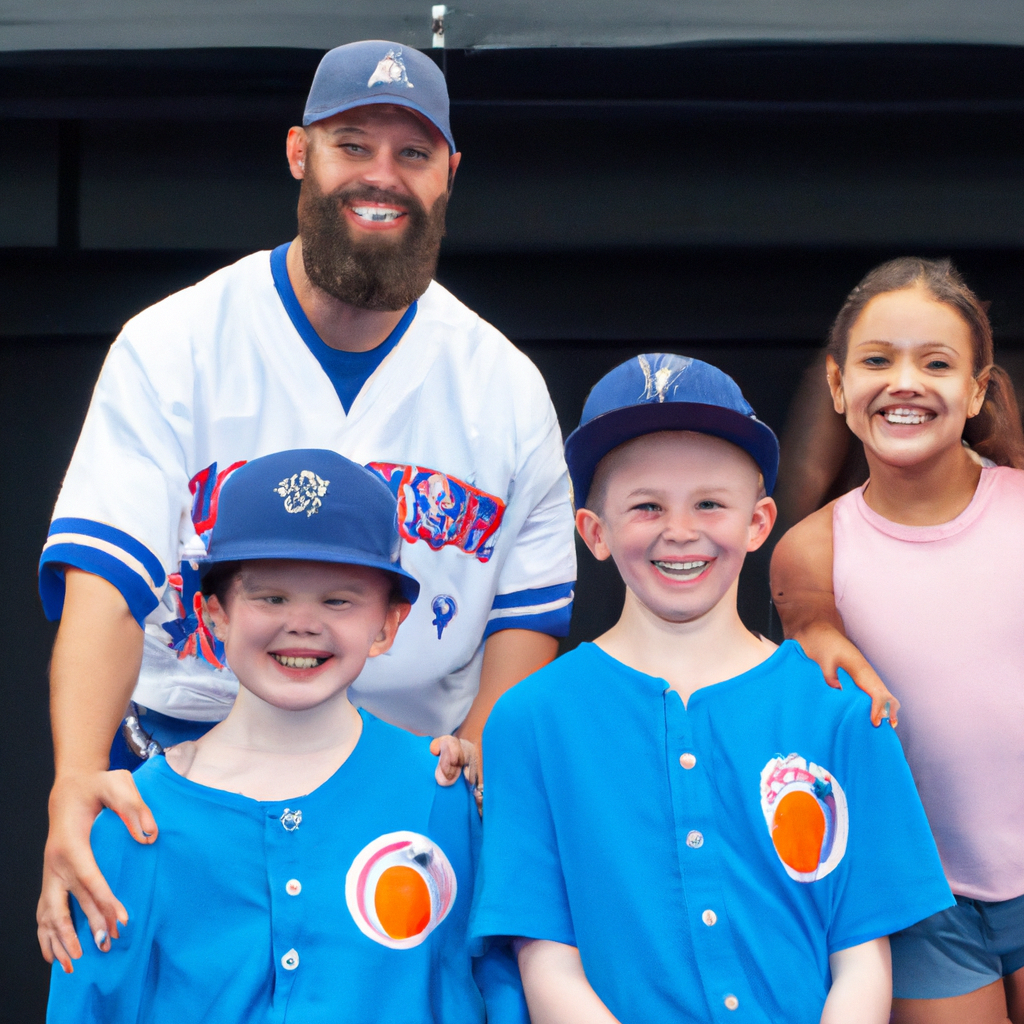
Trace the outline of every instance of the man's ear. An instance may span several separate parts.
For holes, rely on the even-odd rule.
[[[826,373],[828,385],[831,393],[835,411],[841,415],[845,415],[845,397],[843,391],[841,370],[833,356],[829,353],[826,357]]]
[[[760,548],[767,539],[776,521],[778,513],[777,507],[772,497],[764,497],[759,500],[754,507],[752,515],[748,539],[747,551],[751,552]]]
[[[448,165],[448,171],[447,190],[450,196],[452,191],[454,179],[462,157],[461,151],[450,154]]]
[[[602,561],[607,559],[611,556],[611,552],[605,540],[605,527],[600,517],[590,509],[582,508],[576,511],[576,527],[585,544],[597,560]]]
[[[305,164],[308,157],[309,141],[306,129],[296,126],[289,129],[286,144],[286,154],[291,173],[294,178],[300,180],[304,178],[305,172]]]
[[[389,603],[385,619],[381,629],[371,646],[368,653],[368,657],[374,657],[384,653],[390,649],[394,642],[399,626],[407,618],[411,611],[411,603],[404,601],[393,601]]]
[[[213,634],[223,642],[227,636],[229,621],[228,613],[216,595],[211,595],[203,600],[203,605],[206,616],[213,622]]]

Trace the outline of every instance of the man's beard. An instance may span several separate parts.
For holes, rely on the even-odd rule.
[[[417,198],[367,186],[357,186],[326,194],[321,191],[311,174],[302,179],[298,207],[298,220],[305,271],[314,285],[341,301],[358,308],[376,311],[394,311],[405,308],[422,295],[429,285],[437,265],[441,240],[444,234],[447,192],[442,192],[428,213]],[[391,204],[405,211],[408,223],[398,238],[386,237],[384,232],[372,233],[361,239],[353,238],[354,231],[346,222],[345,207],[360,202]]]

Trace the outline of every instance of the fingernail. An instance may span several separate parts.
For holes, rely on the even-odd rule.
[[[150,838],[152,837],[152,833],[147,832],[144,830],[142,830],[142,835],[146,838]]]
[[[108,941],[108,933],[102,929],[94,933],[94,940],[97,947],[102,953],[103,950],[103,945]]]

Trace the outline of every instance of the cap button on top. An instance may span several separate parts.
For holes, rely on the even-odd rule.
[[[288,895],[295,896],[301,893],[302,887],[301,882],[297,879],[294,878],[287,881],[285,888]]]
[[[680,765],[685,769],[689,770],[696,766],[696,757],[691,753],[688,752],[681,755],[679,759]]]

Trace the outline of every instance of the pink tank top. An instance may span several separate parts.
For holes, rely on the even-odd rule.
[[[898,731],[934,835],[953,893],[992,902],[1024,895],[1024,471],[997,466],[984,469],[972,503],[955,519],[939,526],[915,527],[891,523],[869,508],[859,488],[841,497],[833,508],[833,581],[837,607],[847,632],[901,702]]]

